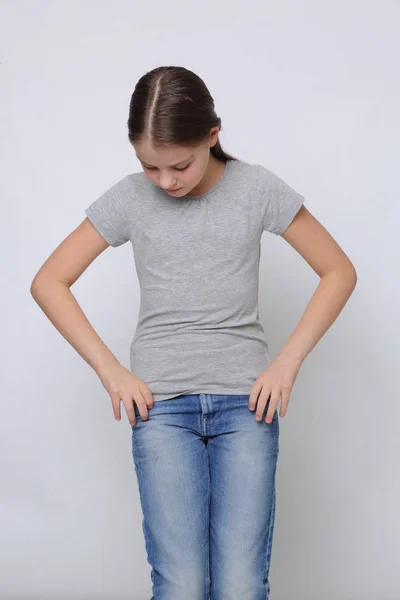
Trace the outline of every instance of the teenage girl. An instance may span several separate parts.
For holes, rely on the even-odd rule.
[[[285,417],[291,391],[302,363],[339,314],[358,281],[354,266],[333,238],[304,206],[304,197],[262,165],[250,164],[225,153],[218,138],[222,120],[215,113],[213,99],[201,77],[182,67],[158,67],[142,76],[136,85],[129,106],[128,138],[144,171],[129,173],[86,208],[84,221],[59,245],[37,273],[31,285],[32,296],[61,334],[94,370],[110,396],[115,419],[120,420],[122,400],[132,431],[132,452],[143,514],[142,523],[155,600],[266,600],[270,593],[269,575],[275,514],[275,479],[278,455],[279,417]],[[93,329],[69,288],[108,246],[117,247],[129,241],[132,246],[141,295],[139,318],[130,351],[130,369],[123,367]],[[292,246],[321,278],[298,325],[272,361],[258,311],[260,241],[264,230],[280,236]]]

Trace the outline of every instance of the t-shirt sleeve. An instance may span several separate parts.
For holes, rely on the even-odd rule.
[[[112,247],[117,247],[127,242],[130,238],[130,230],[125,207],[128,197],[128,185],[127,187],[128,176],[126,176],[111,187],[93,202],[85,209],[85,214],[98,232]]]
[[[302,205],[305,201],[304,196],[294,190],[283,180],[260,164],[258,170],[258,193],[260,204],[262,224],[263,230],[268,231],[276,235],[281,235],[287,228],[292,221]]]

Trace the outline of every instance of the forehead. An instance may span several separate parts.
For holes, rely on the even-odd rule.
[[[135,149],[136,155],[139,160],[149,165],[162,166],[174,166],[187,161],[196,155],[199,151],[199,149],[195,147],[174,146],[163,148],[153,148],[150,144],[142,143],[135,143]]]

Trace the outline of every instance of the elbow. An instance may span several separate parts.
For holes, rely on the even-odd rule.
[[[357,284],[358,278],[356,270],[353,264],[349,260],[344,267],[343,265],[339,271],[341,280],[344,282],[349,291],[349,294],[352,294]]]
[[[40,269],[36,274],[31,283],[30,288],[30,293],[37,303],[39,304],[41,300],[52,290],[54,289],[54,286],[64,285],[65,287],[70,288],[70,283],[67,283],[58,278],[51,272],[45,269]]]
[[[39,291],[41,287],[41,283],[39,278],[37,274],[32,281],[30,287],[30,293],[33,298],[37,301],[37,299],[39,295]]]
[[[354,266],[350,260],[346,258],[345,262],[341,261],[341,263],[337,264],[333,267],[327,270],[327,271],[321,275],[333,276],[337,283],[344,286],[348,289],[350,294],[352,293],[357,284],[358,278],[356,270]]]
[[[36,293],[37,287],[37,283],[38,277],[36,274],[32,281],[30,287],[30,293],[34,298]]]
[[[51,280],[46,274],[45,276],[40,270],[35,276],[32,281],[30,287],[30,293],[37,303],[38,299],[42,296],[44,291],[48,289],[50,282],[51,284]]]
[[[349,263],[347,270],[348,270],[348,277],[349,279],[352,283],[354,288],[356,287],[358,279],[357,272],[352,262],[350,260]]]

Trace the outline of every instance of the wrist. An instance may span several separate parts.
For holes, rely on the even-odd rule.
[[[111,368],[112,368],[120,364],[116,357],[112,356],[93,366],[94,369],[97,375],[104,373]]]
[[[292,349],[286,348],[282,348],[276,357],[277,361],[282,362],[288,362],[300,364],[305,360],[306,356],[300,352]]]

